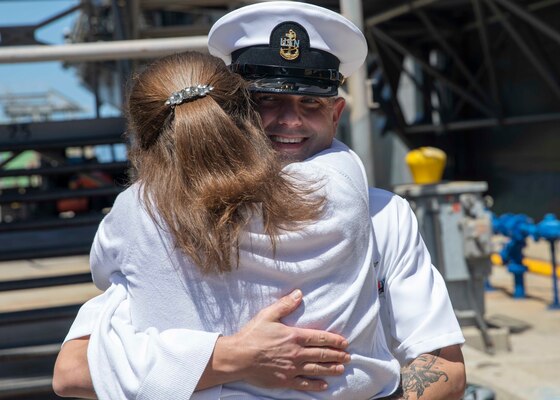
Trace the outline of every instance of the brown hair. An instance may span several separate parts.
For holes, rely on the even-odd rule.
[[[175,239],[175,245],[187,255],[205,272],[222,272],[231,270],[234,259],[239,260],[238,238],[249,217],[254,214],[262,216],[265,232],[270,236],[273,251],[279,229],[296,229],[300,223],[318,219],[325,199],[312,193],[313,189],[303,189],[302,184],[282,173],[282,167],[261,127],[259,114],[253,110],[246,82],[239,76],[230,72],[220,59],[203,53],[185,52],[160,59],[134,78],[128,101],[129,133],[131,137],[130,159],[143,189],[142,194],[149,213],[155,221],[158,214]],[[206,83],[214,88],[208,95],[173,107],[164,104],[171,94],[184,88]]]

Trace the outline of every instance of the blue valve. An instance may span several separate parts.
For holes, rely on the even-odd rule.
[[[534,230],[534,225],[532,219],[522,214],[508,214],[497,217],[493,216],[493,228],[494,232],[509,237],[510,241],[505,245],[500,254],[503,261],[508,266],[508,271],[512,273],[514,277],[514,287],[513,298],[525,298],[526,296],[524,281],[524,275],[528,269],[522,262],[523,256],[523,249],[526,244],[526,239]]]

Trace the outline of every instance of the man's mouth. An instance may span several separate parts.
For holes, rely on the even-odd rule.
[[[272,135],[268,137],[270,138],[270,140],[277,143],[290,144],[298,144],[303,142],[303,141],[307,139],[303,137],[288,137]]]

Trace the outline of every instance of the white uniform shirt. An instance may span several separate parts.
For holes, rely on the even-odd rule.
[[[102,258],[96,261],[96,247],[92,253],[92,263],[101,269],[94,272],[94,279],[103,289],[113,283],[106,293],[85,305],[67,339],[92,333],[88,355],[96,390],[101,398],[189,398],[211,354],[218,332],[227,334],[235,332],[259,310],[296,287],[304,289],[304,304],[286,323],[300,326],[337,331],[349,339],[352,362],[343,377],[327,378],[331,390],[323,393],[260,390],[242,382],[195,393],[194,398],[329,398],[362,399],[387,395],[395,388],[398,367],[388,354],[384,338],[377,328],[377,282],[380,282],[383,325],[393,352],[402,362],[438,348],[462,342],[462,335],[453,314],[441,276],[433,269],[408,205],[401,199],[387,192],[376,190],[370,191],[369,200],[375,235],[372,239],[368,221],[367,197],[355,169],[343,165],[344,177],[332,178],[332,170],[324,190],[331,199],[335,190],[352,194],[352,199],[343,196],[336,208],[328,207],[326,218],[305,233],[304,241],[292,234],[285,238],[285,244],[302,246],[296,251],[280,246],[276,262],[264,267],[271,260],[266,240],[258,240],[259,225],[249,228],[253,240],[250,253],[246,242],[242,241],[242,265],[226,279],[221,276],[201,277],[194,265],[185,269],[183,257],[176,253],[164,254],[153,243],[154,235],[159,234],[163,245],[170,241],[141,215],[140,232],[136,225],[111,223],[111,215],[106,220],[115,231],[101,227],[95,245],[103,244]],[[116,201],[112,216],[142,210],[131,205],[137,197],[132,189],[121,196],[128,196],[127,201]],[[323,166],[336,169],[332,156]],[[347,238],[360,237],[361,244],[349,243]],[[304,268],[295,282],[295,268]],[[339,263],[328,269],[329,259]],[[100,314],[95,324],[91,323],[95,314]],[[169,313],[171,303],[176,312]],[[364,205],[355,203],[364,200]]]

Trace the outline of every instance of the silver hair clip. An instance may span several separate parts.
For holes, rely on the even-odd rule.
[[[177,92],[173,92],[165,104],[173,107],[183,103],[183,102],[200,97],[203,97],[211,91],[213,90],[213,87],[209,85],[200,85],[195,86],[191,86],[183,89]]]

